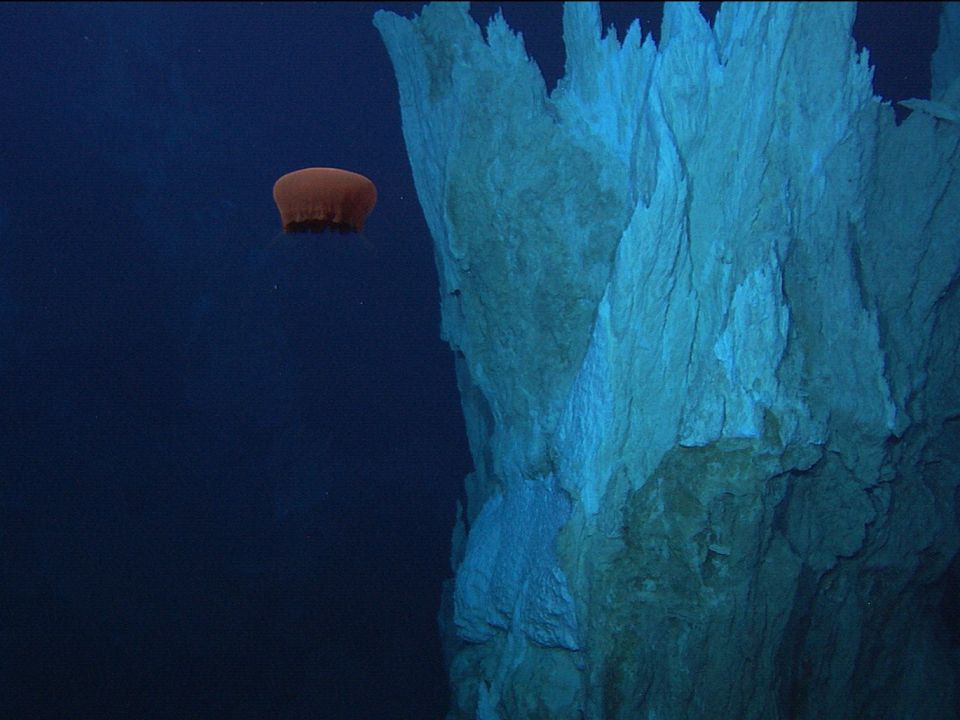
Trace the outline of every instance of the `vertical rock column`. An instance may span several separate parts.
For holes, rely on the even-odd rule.
[[[397,71],[404,133],[417,190],[434,243],[442,309],[442,335],[453,347],[475,470],[466,480],[467,501],[454,532],[454,580],[446,590],[442,621],[453,693],[452,718],[696,718],[907,717],[921,697],[926,718],[955,717],[956,635],[939,610],[958,545],[956,490],[960,473],[957,276],[960,265],[960,189],[957,182],[960,96],[953,8],[935,62],[934,98],[912,101],[913,114],[897,128],[892,109],[873,95],[867,53],[857,53],[852,36],[853,4],[725,3],[710,28],[692,3],[667,4],[658,48],[635,22],[620,45],[613,33],[602,37],[597,5],[573,2],[564,8],[565,75],[549,97],[538,69],[499,14],[481,31],[462,4],[440,3],[410,21],[384,11],[374,18]]]

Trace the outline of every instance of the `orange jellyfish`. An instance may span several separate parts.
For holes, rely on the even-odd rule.
[[[365,220],[376,204],[377,192],[374,183],[363,175],[336,168],[306,168],[283,175],[274,183],[273,196],[280,213],[283,232],[321,232],[328,228],[344,233],[362,231]]]

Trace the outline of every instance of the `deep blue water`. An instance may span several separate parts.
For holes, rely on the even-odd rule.
[[[447,692],[436,622],[441,581],[449,575],[449,537],[463,478],[470,468],[450,350],[439,340],[438,290],[432,251],[405,157],[393,70],[370,20],[378,4],[43,4],[0,4],[0,668],[0,718],[439,718],[447,707]],[[314,164],[363,172],[377,183],[380,198],[362,236],[281,235],[270,188],[280,174]],[[873,50],[879,92],[894,99],[927,95],[929,50],[935,43],[936,7],[878,4],[862,11],[856,37]],[[559,4],[507,6],[506,20],[520,29],[552,88],[563,67]],[[636,13],[657,33],[657,7],[605,4],[604,19],[623,31]],[[473,14],[484,21],[497,5],[480,2]],[[385,5],[409,16],[419,3]]]

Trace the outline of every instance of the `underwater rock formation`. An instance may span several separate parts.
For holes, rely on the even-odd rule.
[[[434,243],[441,292],[443,336],[458,353],[458,378],[474,465],[454,536],[454,579],[446,589],[441,620],[453,694],[450,718],[907,718],[922,700],[924,718],[955,718],[959,633],[942,612],[957,581],[960,388],[958,377],[960,230],[958,159],[960,92],[956,4],[947,11],[934,68],[933,98],[913,101],[914,112],[898,127],[891,106],[874,96],[867,52],[855,52],[853,4],[727,3],[709,26],[693,3],[667,3],[659,47],[633,23],[622,44],[601,32],[598,6],[571,2],[564,9],[565,75],[549,96],[538,68],[499,15],[482,32],[462,4],[440,3],[410,21],[384,11],[374,18],[398,75],[404,134],[417,191]]]

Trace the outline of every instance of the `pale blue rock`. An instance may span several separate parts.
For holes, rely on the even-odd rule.
[[[959,543],[957,489],[960,478],[960,384],[958,376],[960,237],[960,10],[950,3],[943,17],[931,98],[905,101],[915,111],[898,127],[891,106],[874,96],[867,51],[857,53],[851,32],[856,7],[837,3],[726,3],[710,28],[694,3],[667,3],[659,48],[634,22],[622,43],[602,33],[597,5],[571,2],[564,9],[565,75],[551,95],[517,35],[497,15],[483,33],[461,4],[439,3],[411,21],[382,11],[375,18],[397,73],[405,139],[416,186],[434,243],[440,286],[443,336],[459,354],[457,369],[475,471],[467,478],[467,504],[454,533],[453,570],[442,617],[453,697],[450,719],[956,718],[959,659],[938,609]]]

